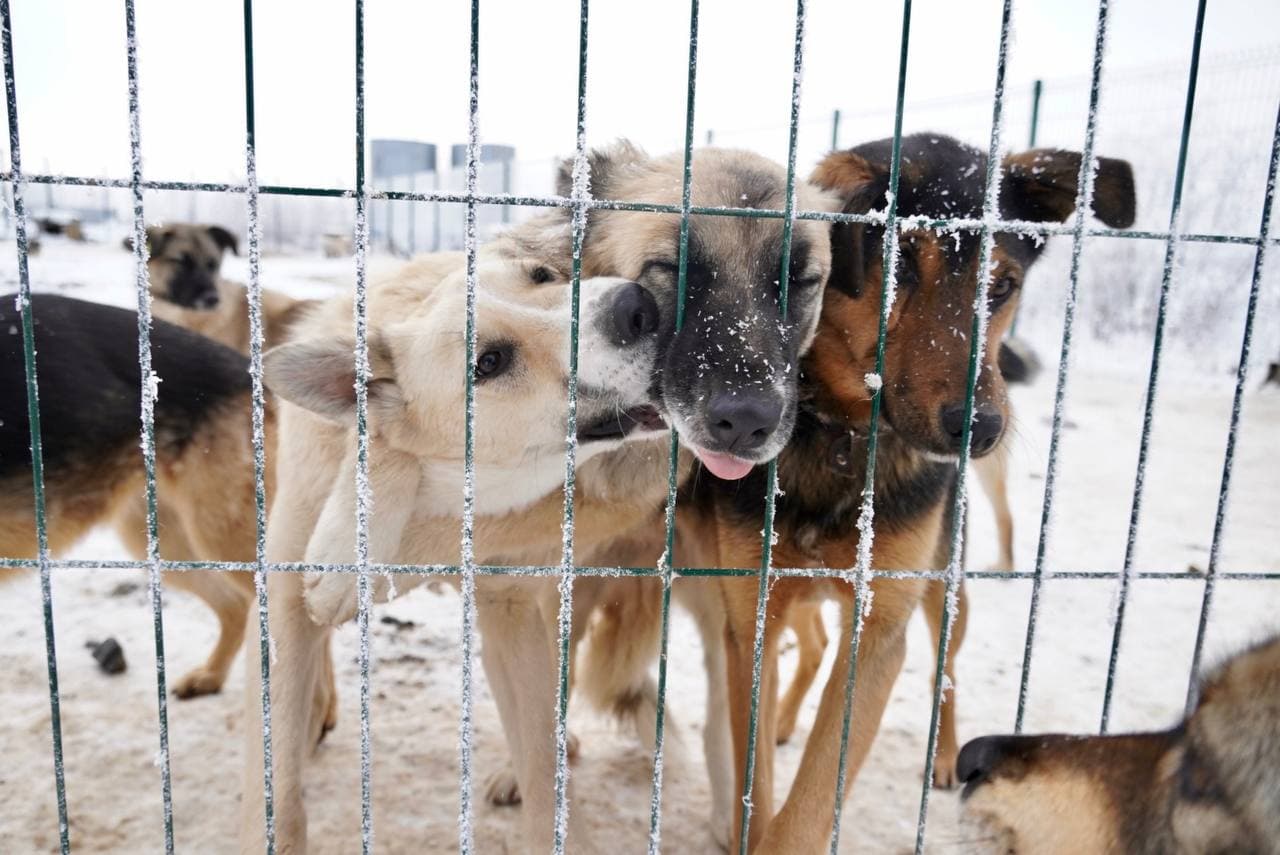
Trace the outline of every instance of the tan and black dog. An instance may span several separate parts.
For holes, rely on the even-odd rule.
[[[225,251],[238,252],[238,241],[231,232],[218,225],[176,223],[150,226],[146,230],[149,255],[148,272],[155,316],[190,329],[247,355],[250,348],[250,333],[247,289],[241,284],[228,281],[219,275]],[[288,325],[296,320],[301,306],[305,303],[274,291],[264,290],[262,296],[264,336],[268,345],[282,341]],[[132,240],[126,239],[125,246],[129,248]]]
[[[896,297],[889,319],[875,488],[874,568],[925,569],[945,567],[964,410],[973,304],[978,286],[979,238],[975,233],[945,234],[909,226],[900,234]],[[803,365],[802,404],[791,442],[780,456],[774,566],[848,568],[856,564],[859,535],[856,525],[864,482],[870,398],[866,377],[874,369],[881,288],[883,226],[842,223],[834,227],[832,271],[817,337]],[[850,586],[841,582],[782,577],[770,587],[750,842],[758,852],[810,852],[824,849],[831,830],[845,681],[854,622]],[[772,803],[777,639],[795,604],[829,598],[840,601],[842,614],[837,656],[790,795],[775,817]],[[912,612],[922,604],[936,636],[943,613],[943,586],[919,580],[875,579],[859,652],[848,769],[852,777],[866,757],[905,654],[905,629]],[[940,134],[905,137],[897,210],[902,217],[973,217],[981,214],[986,155]],[[975,458],[991,452],[1000,442],[1007,419],[1005,388],[995,361],[1025,276],[1042,251],[1043,240],[999,232],[993,250],[994,273],[988,292],[990,327],[981,362],[970,442]],[[765,474],[760,469],[738,485],[700,478],[686,505],[687,530],[713,544],[717,566],[757,568],[760,561]],[[1075,208],[1080,154],[1036,149],[1004,158],[999,214],[1008,219],[1063,222]],[[727,622],[728,688],[739,788],[745,780],[757,590],[755,578],[721,578]],[[842,195],[847,212],[866,212],[881,204],[888,189],[892,140],[884,140],[827,156],[810,180]],[[1107,224],[1127,227],[1135,215],[1132,172],[1127,163],[1101,157],[1094,200],[1094,212]],[[954,697],[943,706],[936,784],[946,786],[953,780],[955,745]],[[963,591],[946,670],[954,682],[953,654],[965,636]]]
[[[141,384],[137,350],[137,315],[132,311],[54,295],[35,294],[31,300],[35,326],[48,542],[55,555],[68,549],[91,528],[142,506],[144,466],[139,448]],[[253,561],[256,541],[253,464],[249,416],[250,390],[247,359],[234,351],[174,325],[156,319],[151,332],[153,370],[161,382],[154,412],[157,492],[160,497],[161,557],[179,560]],[[27,405],[21,335],[0,336],[0,556],[33,558],[37,552]],[[240,646],[252,583],[248,574],[191,571],[166,574],[166,585],[199,595],[217,613],[221,635],[207,662],[173,684],[180,698],[218,690]],[[135,558],[146,556],[145,514],[138,511],[136,525],[126,533]],[[18,328],[19,320],[11,295],[0,300],[0,327]],[[269,415],[265,426],[270,440],[275,422]]]
[[[962,821],[970,836],[966,852],[1029,855],[1212,855],[1216,853],[1280,854],[1280,636],[1238,653],[1201,682],[1195,710],[1177,726],[1160,732],[1108,736],[1062,735],[987,736],[972,741],[959,753],[958,772],[964,784]]]

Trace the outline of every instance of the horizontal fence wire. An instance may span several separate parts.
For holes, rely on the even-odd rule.
[[[504,194],[414,193],[369,189],[365,195],[369,201],[399,201],[527,207],[573,208],[576,204],[572,198],[552,195],[536,196]],[[993,232],[1048,237],[1074,234],[1072,227],[1052,222],[996,219],[989,222],[972,218],[903,217],[900,221],[902,228],[927,228],[949,232],[989,230]],[[601,210],[680,215],[683,211],[680,205],[591,198],[579,203],[589,210]],[[129,180],[43,174],[22,174],[23,183],[89,187],[130,188]],[[799,209],[789,215],[796,220],[884,225],[885,213],[880,211],[858,214]],[[143,189],[167,191],[248,193],[248,188],[242,184],[171,181],[143,181]],[[766,219],[782,219],[788,217],[787,211],[776,209],[694,205],[688,211],[693,216],[721,216]],[[324,197],[355,199],[355,191],[349,189],[274,185],[261,185],[256,189],[262,195]],[[1256,246],[1263,242],[1255,235],[1207,233],[1180,233],[1177,237],[1181,243],[1205,243]],[[1083,234],[1089,237],[1169,241],[1169,231],[1089,227]],[[0,173],[0,183],[13,183],[12,171]],[[1268,245],[1280,245],[1280,236],[1265,240]]]
[[[460,565],[438,564],[397,564],[370,562],[366,565],[372,574],[439,577],[461,576],[464,568]],[[102,569],[147,570],[151,564],[140,560],[50,559],[45,564],[52,572]],[[255,562],[177,561],[160,559],[159,565],[163,571],[203,571],[254,572],[259,565]],[[356,574],[360,566],[350,563],[265,562],[262,567],[269,572],[336,573]],[[474,568],[479,576],[543,576],[560,574],[562,565],[479,565]],[[574,573],[581,576],[626,577],[663,577],[665,571],[659,567],[575,566]],[[837,568],[775,568],[769,572],[780,578],[801,578],[849,580],[849,570]],[[739,568],[673,567],[670,572],[678,578],[758,576],[758,570]],[[1123,574],[1119,570],[1067,568],[1043,573],[1046,580],[1117,579]],[[880,568],[867,571],[871,578],[900,579],[946,579],[945,571],[901,568]],[[1204,581],[1208,573],[1198,569],[1133,571],[1133,579]],[[1036,571],[989,571],[967,571],[966,579],[1009,581],[1035,580]],[[1280,570],[1242,570],[1238,571],[1219,571],[1216,578],[1237,581],[1256,581],[1280,579]],[[40,559],[7,559],[0,559],[0,569],[40,569]]]
[[[1186,101],[1180,139],[1161,286],[1151,357],[1126,547],[1118,589],[1113,633],[1100,719],[1099,731],[1105,734],[1108,729],[1129,592],[1129,582],[1134,562],[1151,436],[1168,307],[1175,278],[1180,237],[1178,232],[1182,217],[1181,203],[1193,116],[1206,5],[1207,0],[1200,0],[1197,11],[1186,94]]]
[[[950,548],[932,697],[932,704],[915,844],[916,855],[923,852],[926,835],[929,799],[932,790],[942,702],[947,678],[945,667],[953,627],[964,583],[964,539],[968,506],[967,479],[976,392],[987,331],[989,285],[994,273],[992,259],[996,235],[987,225],[980,231],[980,246],[971,330],[963,424],[957,466],[955,494],[951,521]],[[1013,0],[1005,0],[1002,11],[989,147],[987,158],[982,212],[984,224],[998,217],[1001,175],[1000,152],[1005,81],[1012,15]]]
[[[1045,572],[1059,462],[1061,436],[1065,418],[1065,399],[1068,377],[1086,219],[1091,213],[1097,166],[1093,153],[1101,88],[1101,77],[1106,40],[1108,0],[1099,0],[1089,102],[1075,208],[1068,290],[1064,310],[1063,331],[1055,393],[1051,431],[1033,583],[1030,598],[1027,627],[1014,728],[1015,733],[1022,733],[1028,697],[1031,664]],[[1037,108],[1040,89],[1037,81]]]
[[[46,660],[50,705],[50,723],[60,852],[64,855],[70,852],[69,822],[66,792],[60,701],[52,595],[51,561],[48,539],[35,339],[29,269],[29,244],[25,211],[25,182],[22,171],[10,0],[0,0],[0,43],[2,41],[10,152],[10,173],[13,177],[12,200],[14,213],[19,287],[17,303],[22,328],[24,373],[31,445],[34,514],[37,558],[29,565],[39,570]]]
[[[160,379],[152,369],[150,334],[151,322],[146,225],[143,201],[138,66],[135,7],[134,0],[125,0],[125,17],[127,48],[127,67],[133,214],[133,245],[137,307],[138,350],[141,390],[141,441],[144,475],[145,516],[149,598],[153,617],[159,746],[156,762],[161,776],[164,846],[167,855],[174,852],[172,795],[164,640],[158,538],[154,414]]]

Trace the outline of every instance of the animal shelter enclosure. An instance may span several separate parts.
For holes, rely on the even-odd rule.
[[[1259,319],[1265,260],[1278,243],[1271,224],[1280,159],[1280,114],[1276,120],[1256,233],[1186,232],[1183,200],[1207,0],[1198,3],[1168,225],[1165,229],[1113,228],[1090,223],[1098,165],[1095,142],[1110,10],[1109,0],[1098,2],[1087,122],[1080,130],[1082,156],[1073,215],[1064,224],[1001,218],[1001,154],[1012,143],[1003,122],[1014,0],[1004,0],[990,116],[981,218],[924,218],[898,215],[906,84],[911,48],[912,1],[903,1],[889,193],[870,214],[803,210],[796,198],[797,128],[805,66],[806,0],[797,0],[785,207],[779,208],[695,206],[692,193],[700,13],[698,0],[689,3],[682,202],[676,205],[592,196],[588,144],[588,0],[580,7],[576,141],[568,196],[480,193],[480,0],[470,3],[470,92],[465,193],[372,190],[366,171],[365,96],[365,3],[355,0],[353,187],[260,185],[256,160],[254,54],[281,48],[255,42],[253,0],[243,2],[244,182],[149,180],[142,169],[137,62],[148,46],[137,38],[134,0],[123,3],[132,168],[129,178],[35,173],[22,162],[10,1],[0,0],[11,163],[0,179],[11,188],[23,350],[31,434],[31,467],[38,550],[36,559],[0,555],[0,568],[36,570],[40,578],[58,849],[70,853],[76,800],[66,792],[59,651],[55,644],[53,577],[98,568],[145,571],[155,655],[156,770],[165,851],[175,851],[175,824],[190,807],[173,798],[162,571],[248,571],[255,576],[255,618],[261,643],[245,657],[268,687],[276,659],[268,624],[267,573],[349,573],[357,579],[356,668],[359,678],[360,836],[364,853],[375,850],[375,647],[385,643],[373,614],[376,577],[457,577],[460,581],[457,718],[456,848],[475,852],[477,655],[476,580],[491,575],[556,579],[559,593],[556,776],[545,784],[555,795],[554,852],[565,852],[568,814],[570,658],[575,579],[593,577],[655,577],[663,581],[656,729],[650,761],[647,850],[662,850],[669,680],[673,586],[681,579],[739,576],[755,579],[757,590],[747,770],[739,852],[747,853],[764,655],[764,629],[773,582],[789,578],[831,578],[851,588],[855,623],[843,687],[844,714],[837,777],[829,783],[835,810],[829,851],[839,853],[849,740],[864,619],[875,612],[874,579],[923,579],[944,583],[946,607],[933,672],[925,750],[913,765],[922,775],[912,834],[916,853],[926,849],[939,716],[948,685],[943,673],[960,586],[967,579],[993,587],[1021,582],[1029,587],[1028,609],[1019,616],[1022,647],[1012,728],[1022,733],[1032,697],[1032,674],[1045,667],[1040,607],[1049,581],[1106,589],[1113,605],[1097,731],[1114,730],[1114,698],[1131,595],[1138,582],[1165,581],[1192,588],[1198,620],[1186,689],[1190,707],[1217,598],[1233,583],[1280,584],[1276,569],[1229,566],[1221,556],[1249,382],[1254,329]],[[779,493],[776,462],[769,462],[760,533],[764,557],[758,570],[676,566],[675,555],[679,438],[671,428],[664,556],[654,567],[580,566],[575,560],[575,492],[579,318],[583,242],[592,210],[679,216],[677,331],[684,323],[691,217],[766,218],[782,222],[779,310],[787,316],[793,224],[806,221],[873,225],[896,237],[909,229],[928,229],[945,238],[978,235],[980,278],[967,341],[968,377],[948,564],[943,570],[873,566],[874,490],[886,347],[898,273],[898,242],[884,239],[875,371],[862,378],[871,400],[865,479],[860,495],[857,562],[842,568],[774,567],[774,506]],[[377,497],[369,489],[368,385],[372,377],[367,319],[369,209],[374,201],[436,204],[464,209],[467,299],[466,364],[476,361],[477,212],[490,205],[571,211],[573,265],[561,560],[545,565],[511,566],[479,563],[475,556],[474,377],[465,371],[466,432],[459,564],[386,564],[371,560],[369,531]],[[111,188],[130,192],[142,404],[138,433],[145,472],[147,560],[55,558],[47,539],[39,399],[40,364],[31,301],[28,199],[34,188],[44,185]],[[169,560],[160,558],[153,403],[164,388],[152,367],[146,193],[153,191],[217,193],[242,199],[246,214],[257,558],[251,562]],[[354,208],[356,468],[356,549],[349,563],[267,562],[266,410],[263,372],[262,199],[293,196],[347,199]],[[1070,240],[1070,266],[1051,407],[1034,563],[994,571],[966,569],[967,477],[981,356],[987,342],[988,296],[997,234]],[[1068,415],[1078,282],[1087,244],[1127,240],[1162,248],[1161,284],[1133,461],[1125,457],[1128,513],[1123,559],[1100,566],[1050,567],[1049,556]],[[1214,526],[1206,564],[1201,570],[1140,569],[1136,556],[1149,475],[1157,401],[1170,381],[1165,360],[1165,330],[1180,274],[1180,255],[1189,245],[1225,245],[1252,252],[1253,260],[1228,422],[1215,428],[1226,435],[1225,453],[1217,460]],[[261,700],[267,852],[276,851],[270,695],[264,687]]]

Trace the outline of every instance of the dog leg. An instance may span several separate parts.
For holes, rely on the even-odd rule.
[[[316,685],[322,677],[330,630],[309,620],[302,597],[301,574],[285,572],[270,574],[268,581],[270,644],[274,666],[271,672],[271,741],[273,761],[273,799],[276,833],[276,852],[300,855],[306,852],[306,817],[303,799],[303,773],[307,754],[314,744],[321,722],[314,717]],[[265,814],[263,792],[263,738],[261,726],[261,673],[256,661],[259,642],[258,621],[249,621],[249,649],[254,652],[246,667],[244,732],[245,770],[241,808],[240,852],[260,852],[265,850]]]
[[[735,763],[735,796],[745,791],[746,763],[749,746],[750,702],[752,693],[755,626],[754,609],[728,607],[725,633],[727,686]],[[749,829],[749,844],[753,849],[773,815],[772,783],[773,739],[773,711],[776,706],[776,628],[778,621],[766,620],[757,720],[757,732],[752,789],[752,819]],[[731,851],[737,851],[744,804],[738,800],[735,805],[732,833]]]
[[[180,700],[220,692],[228,672],[241,646],[252,596],[252,583],[247,574],[205,571],[166,572],[165,580],[169,588],[186,591],[200,597],[219,619],[219,637],[206,662],[190,671],[174,684],[173,692]]]
[[[553,654],[558,599],[555,586],[540,585],[541,580],[481,579],[479,583],[477,606],[478,627],[484,642],[481,649],[485,672],[496,702],[513,763],[523,808],[521,851],[544,852],[553,847],[555,806],[557,661]],[[570,790],[569,825],[565,842],[570,852],[598,852],[578,814],[574,809]]]
[[[853,630],[849,601],[842,601],[841,635],[832,673],[825,686],[812,731],[807,739],[801,763],[786,802],[764,832],[754,853],[815,853],[827,851],[834,818],[834,786],[838,770],[838,750],[844,707],[844,692]],[[877,608],[867,617],[859,650],[858,675],[853,706],[846,774],[848,780],[854,779],[871,746],[892,689],[904,661],[906,648],[905,628],[911,609],[904,615],[878,605],[889,598],[877,596]]]
[[[1008,442],[1001,442],[989,454],[973,461],[975,469],[983,489],[991,504],[996,519],[999,554],[996,564],[990,569],[1004,571],[1012,570],[1014,565],[1013,548],[1013,524],[1007,491],[1007,479],[1010,450]]]
[[[819,603],[801,603],[794,606],[789,624],[796,634],[799,659],[794,677],[780,705],[776,738],[777,744],[786,744],[794,731],[799,711],[819,669],[828,641]]]
[[[957,692],[955,660],[966,634],[968,605],[966,588],[962,583],[958,589],[957,606],[949,643],[944,662],[944,675],[950,686],[949,692],[944,692],[941,701],[936,757],[933,774],[933,786],[940,789],[950,789],[956,785],[955,767],[958,751],[956,716]],[[939,581],[931,581],[927,587],[923,607],[930,630],[934,652],[939,645],[945,604],[945,584]]]

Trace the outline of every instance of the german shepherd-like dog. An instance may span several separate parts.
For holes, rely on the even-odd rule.
[[[136,312],[55,295],[35,294],[31,299],[36,342],[48,543],[54,555],[66,551],[93,526],[109,522],[143,504],[143,461],[139,450],[141,386],[137,349]],[[164,557],[176,560],[213,559],[252,562],[255,536],[253,459],[248,415],[251,395],[247,360],[235,351],[174,325],[156,319],[151,332],[153,370],[161,381],[154,411],[156,468]],[[19,317],[11,294],[0,299],[0,329],[9,328],[11,335],[0,335],[0,556],[33,557],[37,554],[27,401]],[[165,574],[166,585],[199,595],[220,617],[220,636],[206,663],[175,682],[173,691],[181,697],[218,690],[239,648],[252,580],[244,586],[230,579],[249,575],[190,571]],[[135,525],[123,532],[136,558],[146,556],[145,514],[138,511]],[[274,433],[274,420],[267,418],[268,438]]]
[[[1121,855],[1210,855],[1214,853],[1280,853],[1280,637],[1274,637],[1234,656],[1201,682],[1194,711],[1176,727],[1159,732],[1109,736],[1061,735],[987,736],[969,742],[958,755],[958,773],[964,784],[962,822],[971,837],[967,851],[1032,855]]]
[[[973,304],[978,284],[979,237],[973,233],[939,234],[931,229],[907,227],[900,236],[896,297],[889,320],[876,476],[873,567],[937,569],[946,565],[956,477],[954,460],[961,442]],[[775,566],[854,567],[859,534],[856,525],[864,482],[870,395],[864,377],[875,368],[884,228],[867,224],[834,225],[832,272],[817,336],[803,365],[802,404],[791,442],[779,457]],[[855,619],[850,586],[834,581],[781,578],[770,587],[750,843],[759,852],[815,852],[825,846],[833,818],[832,782],[836,780],[845,679]],[[795,603],[835,597],[843,609],[838,652],[790,795],[775,817],[772,802],[777,638]],[[868,751],[904,657],[906,621],[922,605],[936,638],[943,615],[943,586],[919,580],[875,579],[859,653],[848,768],[854,776]],[[897,208],[901,216],[980,216],[986,155],[940,134],[905,137]],[[988,341],[981,360],[970,440],[974,458],[996,449],[1006,426],[1007,403],[996,357],[1026,273],[1042,252],[1043,240],[1002,232],[994,238]],[[701,478],[684,507],[691,538],[712,545],[716,566],[754,568],[760,565],[764,475],[759,469],[738,485]],[[1003,218],[1063,222],[1075,208],[1080,154],[1043,148],[1004,157],[999,204]],[[728,691],[739,789],[745,780],[757,591],[755,579],[721,577],[727,624]],[[868,212],[886,197],[893,141],[884,140],[830,154],[810,180],[841,195],[847,212]],[[1132,223],[1135,203],[1131,168],[1123,161],[1100,158],[1093,210],[1108,225],[1123,227]],[[950,786],[955,771],[955,701],[943,705],[935,785]],[[965,634],[965,604],[963,590],[945,671],[954,684],[954,655]]]
[[[812,339],[830,262],[829,228],[810,221],[795,224],[790,279],[796,285],[786,321],[778,320],[777,292],[782,222],[702,216],[692,218],[688,321],[680,332],[674,327],[680,220],[678,216],[597,211],[588,218],[582,261],[584,278],[619,277],[650,297],[657,315],[641,324],[628,306],[613,313],[653,345],[653,367],[646,379],[647,398],[688,437],[707,467],[728,477],[744,473],[785,445],[795,419],[799,357]],[[524,848],[544,850],[552,840],[557,589],[549,580],[484,578],[477,604],[484,662],[499,707],[524,805]],[[272,578],[272,632],[279,658],[293,663],[272,686],[273,710],[281,711],[275,752],[277,840],[290,852],[306,846],[301,797],[302,751],[319,728],[306,717],[318,670],[313,656],[326,630],[305,615],[329,624],[351,614],[350,581],[321,579],[309,588],[294,573]],[[666,437],[653,441],[637,440],[585,462],[577,477],[574,542],[579,563],[652,565],[662,556],[662,510],[667,481]],[[563,472],[559,452],[541,458],[551,471],[510,471],[501,483],[531,482],[520,494],[481,481],[477,499],[505,497],[508,505],[477,505],[476,561],[483,563],[558,563],[562,498],[546,478]],[[272,512],[268,558],[289,561],[312,553],[307,539],[332,492],[320,459],[342,461],[344,444],[322,439],[315,418],[292,404],[282,420],[281,491]],[[526,265],[525,300],[535,303],[562,295],[571,255],[568,213],[560,210],[521,225],[483,252],[484,265],[496,260]],[[774,163],[746,153],[710,149],[695,156],[693,198],[697,205],[782,206],[786,173]],[[669,203],[680,200],[681,157],[652,158],[627,144],[591,153],[592,193],[597,197]],[[441,515],[437,540],[422,540],[421,528],[409,530],[400,561],[456,561],[458,520]],[[370,319],[373,329],[404,313],[404,296],[428,286],[412,266],[394,281],[373,290]],[[252,758],[245,778],[243,846],[258,847],[262,832],[261,768]],[[575,618],[584,616],[621,580],[583,579],[575,584]],[[634,415],[585,429],[580,412],[580,442],[612,440],[633,427]],[[476,441],[493,455],[541,435],[533,427]],[[392,359],[400,382],[418,388],[426,379],[419,362]],[[631,657],[645,642],[618,637],[617,646],[598,659],[607,666]],[[570,810],[569,847],[576,851],[600,851]],[[829,197],[802,183],[797,189],[799,204],[819,210],[834,207]],[[518,410],[506,417],[481,416],[479,429],[526,422]],[[293,338],[333,337],[335,327],[315,328],[304,319]],[[396,499],[377,498],[379,505],[415,513],[413,494]],[[435,419],[425,435],[461,436],[460,427]],[[273,389],[301,404],[277,365]],[[261,706],[250,674],[247,722],[254,721]],[[604,667],[596,672],[614,688],[622,685]],[[250,758],[262,756],[251,733]],[[723,648],[709,643],[709,658]]]

